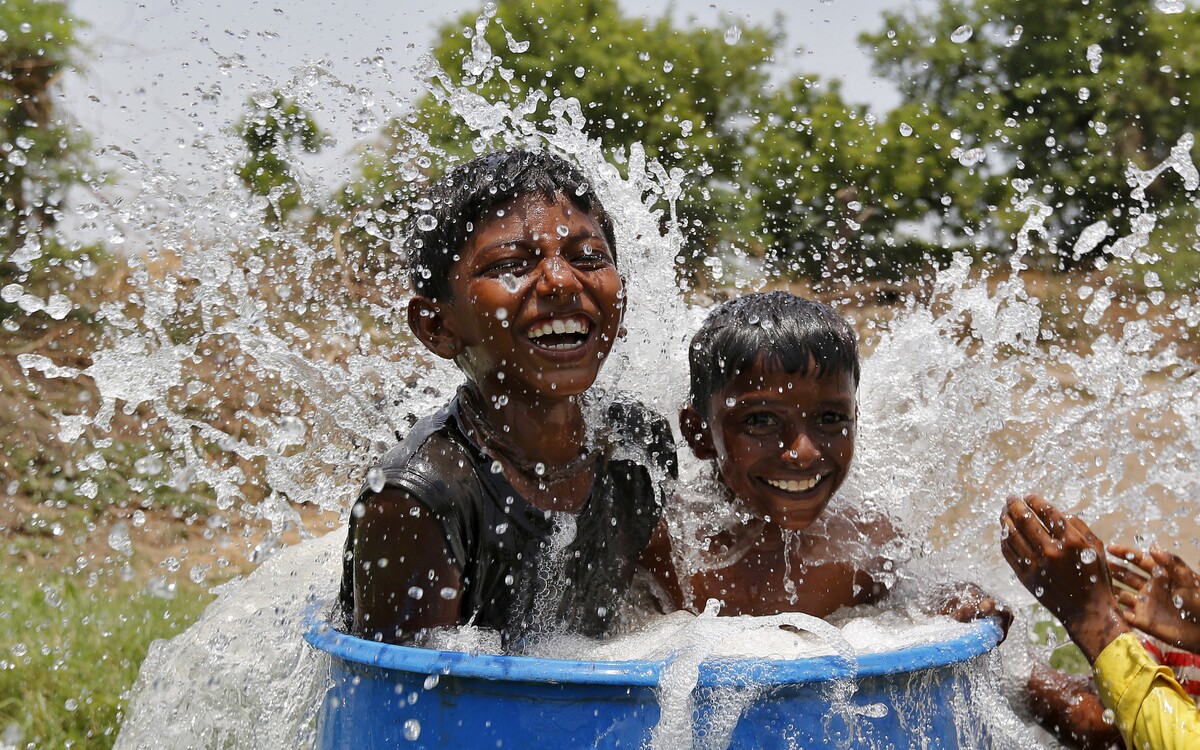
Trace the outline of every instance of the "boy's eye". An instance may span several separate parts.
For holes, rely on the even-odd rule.
[[[497,276],[507,274],[517,274],[521,273],[527,269],[529,265],[529,261],[522,257],[508,257],[496,261],[488,265],[484,270],[484,274],[490,276]]]
[[[573,264],[584,266],[600,266],[612,264],[611,256],[605,247],[593,245],[584,245],[572,259]]]
[[[841,426],[851,421],[851,416],[838,412],[827,412],[819,415],[818,422],[822,425]]]
[[[778,426],[779,422],[778,418],[769,413],[763,412],[754,412],[745,416],[742,420],[742,424],[751,432],[762,432],[769,431]]]

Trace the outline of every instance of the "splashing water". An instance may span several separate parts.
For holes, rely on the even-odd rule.
[[[339,531],[279,552],[286,532],[304,529],[303,504],[343,514],[375,456],[454,391],[456,372],[421,355],[404,332],[402,264],[387,251],[370,286],[352,281],[343,242],[354,231],[389,242],[388,225],[407,213],[358,212],[313,234],[263,222],[234,191],[197,206],[175,190],[175,178],[129,155],[115,155],[142,184],[126,221],[154,233],[156,245],[128,258],[131,301],[105,303],[100,314],[109,331],[86,367],[65,367],[42,355],[23,354],[20,365],[50,378],[90,378],[101,396],[93,409],[57,415],[60,441],[101,440],[121,415],[150,414],[167,446],[146,476],[182,492],[199,483],[211,488],[219,509],[268,524],[266,537],[249,545],[262,566],[246,580],[228,584],[203,618],[183,635],[153,648],[132,695],[119,746],[200,745],[301,746],[311,741],[310,723],[321,691],[321,660],[300,639],[305,608],[332,601],[341,567]],[[1200,411],[1196,365],[1162,334],[1169,327],[1186,340],[1200,323],[1200,308],[1186,297],[1168,301],[1160,292],[1132,300],[1111,275],[1101,288],[1076,290],[1078,300],[1043,298],[1022,273],[1037,256],[1051,208],[1028,197],[1020,206],[1026,217],[1008,273],[992,279],[962,255],[937,273],[928,295],[875,324],[863,370],[856,464],[830,509],[853,506],[888,514],[905,534],[892,556],[898,580],[970,578],[1012,601],[1030,601],[999,569],[997,514],[1006,493],[1036,491],[1100,524],[1107,537],[1195,540],[1198,521],[1188,502],[1200,494]],[[477,87],[505,70],[477,28],[462,62],[468,80],[460,86],[430,61],[423,72],[427,87],[478,135],[479,143],[546,146],[567,155],[588,175],[612,216],[628,285],[627,338],[618,344],[601,375],[601,389],[637,382],[641,401],[672,417],[685,393],[685,341],[702,312],[689,309],[677,289],[674,262],[683,240],[673,212],[683,176],[631,148],[623,176],[584,130],[581,103],[536,92],[510,105],[487,102]],[[1168,159],[1151,170],[1129,170],[1130,194],[1144,205],[1130,234],[1107,245],[1110,259],[1148,263],[1156,215],[1144,204],[1145,188],[1171,171],[1193,192],[1200,182],[1187,133]],[[655,729],[655,747],[693,739],[688,722],[694,677],[717,618],[700,616],[671,670],[662,726]],[[335,92],[370,122],[386,109],[365,92],[341,86],[316,62],[280,88],[282,95],[303,100],[318,90]],[[418,185],[429,162],[449,160],[415,126],[403,125],[401,176]],[[1078,347],[1062,346],[1051,330],[1057,307],[1084,302],[1096,336]],[[982,679],[961,716],[1010,714],[1004,694]],[[1087,254],[1113,235],[1108,223],[1096,222],[1082,234],[1073,252]],[[730,715],[714,718],[715,748],[752,693],[726,700]],[[789,615],[787,621],[841,644],[845,633],[824,623]],[[1029,658],[1014,630],[1003,669],[1018,674]],[[300,190],[319,204],[319,179],[300,173]],[[128,529],[115,527],[107,537],[114,552],[127,549]],[[691,523],[721,526],[701,508]],[[999,655],[974,669],[999,673]],[[509,52],[520,53],[524,44],[508,35]],[[1017,727],[1013,747],[1032,743]],[[1088,49],[1087,60],[1096,71],[1103,59]],[[741,33],[733,26],[725,40],[736,44]],[[158,212],[164,203],[189,209]]]

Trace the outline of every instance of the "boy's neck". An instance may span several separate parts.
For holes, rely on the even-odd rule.
[[[577,458],[585,442],[585,426],[578,396],[553,397],[542,394],[517,393],[490,383],[468,382],[466,386],[473,394],[479,407],[480,415],[507,444],[531,463],[541,462],[550,467],[566,464]]]

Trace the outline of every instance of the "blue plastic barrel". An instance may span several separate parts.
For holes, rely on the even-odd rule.
[[[660,715],[655,689],[667,663],[655,661],[590,662],[515,656],[476,655],[375,643],[340,633],[325,622],[312,621],[305,638],[331,657],[331,686],[318,717],[318,746],[321,750],[392,748],[638,748],[646,746]],[[715,659],[701,665],[692,718],[702,745],[705,729],[720,726],[720,702],[742,691],[748,705],[733,717],[734,729],[722,729],[730,748],[975,748],[988,745],[981,722],[967,716],[973,684],[967,664],[995,647],[1002,637],[996,623],[979,620],[949,640],[861,656],[855,664],[835,655],[791,660]]]

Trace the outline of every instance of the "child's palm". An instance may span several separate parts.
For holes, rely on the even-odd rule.
[[[1120,559],[1135,566],[1138,570],[1118,565],[1111,566],[1112,577],[1133,591],[1116,590],[1119,603],[1124,607],[1123,614],[1128,624],[1162,640],[1189,651],[1200,653],[1200,578],[1179,557],[1155,548],[1148,553],[1120,545],[1109,546],[1109,552]]]

